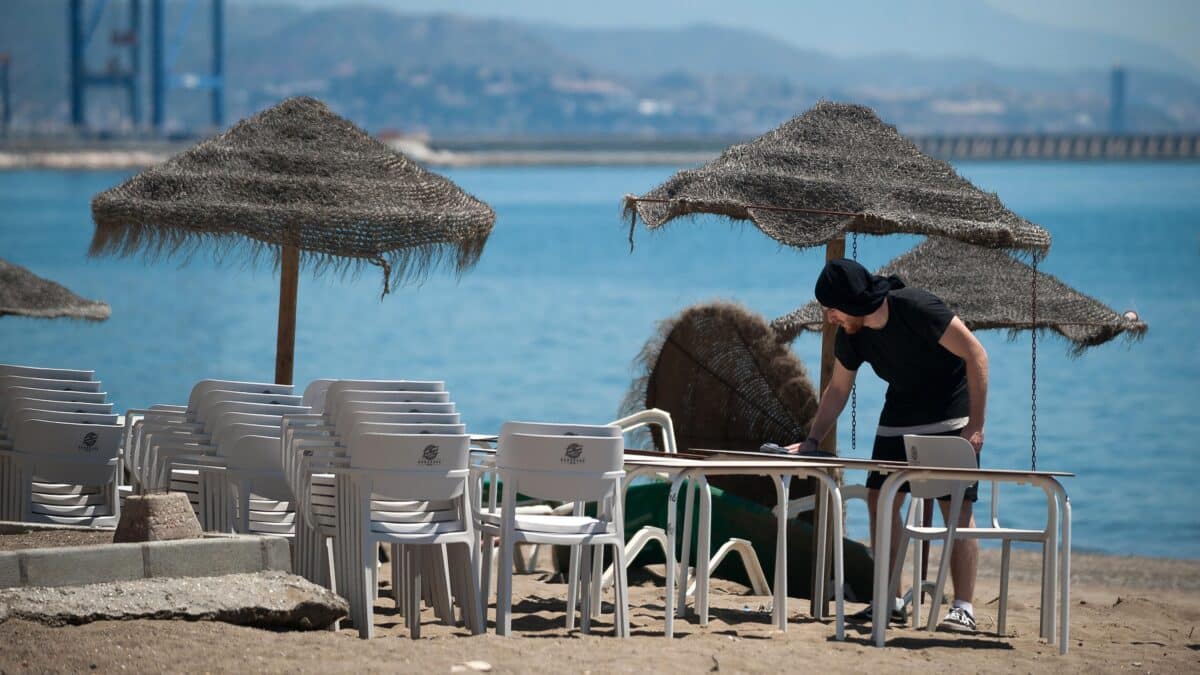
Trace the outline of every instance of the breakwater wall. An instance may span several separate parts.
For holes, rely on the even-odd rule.
[[[1026,160],[1121,161],[1200,160],[1200,133],[1159,133],[1155,134],[1025,134],[916,136],[910,137],[926,154],[946,160]]]

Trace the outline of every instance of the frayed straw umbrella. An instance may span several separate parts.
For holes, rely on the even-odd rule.
[[[1118,313],[1098,301],[1068,286],[1052,275],[1042,273],[1003,252],[985,249],[931,236],[915,248],[890,262],[876,273],[883,275],[896,275],[907,285],[924,289],[938,296],[973,330],[1006,329],[1012,334],[1029,329],[1033,334],[1032,364],[1033,394],[1036,398],[1037,334],[1049,329],[1067,339],[1073,356],[1122,335],[1131,340],[1142,339],[1148,327],[1133,311]],[[790,344],[802,331],[820,332],[824,326],[823,311],[815,300],[770,323],[777,336]],[[1034,397],[1031,452],[1036,469],[1036,401]]]
[[[731,302],[714,302],[695,305],[662,322],[639,354],[635,367],[639,373],[622,403],[622,415],[653,407],[668,411],[672,418],[677,444],[682,448],[757,450],[763,443],[805,437],[817,407],[816,393],[805,368],[786,343],[777,336],[763,317]],[[773,506],[776,494],[767,480],[743,477],[716,477],[711,481],[738,495]]]
[[[624,214],[630,218],[630,243],[638,217],[653,231],[680,216],[702,213],[721,215],[736,220],[749,220],[772,239],[799,248],[826,245],[826,259],[844,257],[846,232],[879,235],[899,233],[938,235],[977,245],[1027,253],[1035,260],[1049,251],[1049,232],[1008,210],[994,194],[980,190],[962,177],[947,163],[927,156],[865,106],[823,102],[749,143],[731,146],[703,167],[678,172],[662,185],[641,196],[627,195],[624,200]],[[833,331],[826,330],[822,348],[821,391],[831,375]],[[836,451],[836,434],[827,435],[823,448]]]
[[[300,259],[317,270],[329,267],[344,273],[372,263],[382,269],[384,294],[403,281],[421,278],[444,262],[460,274],[478,261],[496,218],[489,206],[462,191],[452,181],[424,169],[310,97],[288,99],[242,121],[227,130],[95,197],[91,206],[96,225],[91,254],[187,255],[206,246],[219,253],[247,245],[252,260],[265,255],[281,267],[280,302],[275,380],[280,383],[292,383],[297,281]]]
[[[111,317],[111,307],[105,302],[82,298],[60,284],[38,276],[23,266],[0,260],[0,316],[10,315],[39,318],[66,318],[102,321]]]

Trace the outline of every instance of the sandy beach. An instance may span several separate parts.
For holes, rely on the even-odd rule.
[[[381,596],[374,613],[378,637],[367,643],[352,629],[306,633],[278,633],[218,623],[157,621],[101,622],[80,626],[52,627],[16,620],[0,624],[0,672],[470,672],[467,662],[483,661],[495,672],[770,672],[808,670],[823,672],[902,672],[932,668],[954,672],[1198,672],[1200,666],[1200,562],[1081,554],[1073,556],[1070,653],[1065,657],[1037,638],[1038,556],[1026,551],[1015,552],[1007,636],[994,636],[997,603],[999,550],[983,550],[976,605],[981,634],[963,635],[893,627],[886,649],[868,646],[869,626],[848,624],[846,642],[835,642],[831,621],[817,622],[807,617],[807,601],[791,601],[788,631],[780,634],[769,626],[769,598],[749,595],[746,587],[718,580],[712,592],[713,615],[708,626],[700,627],[694,615],[678,625],[676,640],[663,639],[661,568],[630,572],[633,638],[623,642],[611,636],[611,614],[606,614],[589,637],[563,629],[564,586],[544,569],[517,577],[512,638],[470,635],[463,629],[439,625],[428,608],[424,613],[421,639],[413,642],[389,599]],[[848,612],[863,606],[850,603]]]

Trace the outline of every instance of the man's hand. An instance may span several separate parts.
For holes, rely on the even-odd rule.
[[[810,452],[818,450],[819,448],[818,444],[810,439],[806,439],[805,441],[785,446],[785,449],[791,454],[797,454],[803,452]]]
[[[984,434],[982,429],[973,428],[970,424],[966,427],[964,427],[961,433],[961,437],[969,441],[976,453],[980,453],[984,443]]]

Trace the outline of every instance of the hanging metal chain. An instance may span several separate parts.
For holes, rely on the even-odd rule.
[[[851,400],[851,448],[852,452],[856,451],[857,423],[857,387],[856,383],[852,385]],[[852,233],[852,258],[857,262],[858,254],[858,232]]]
[[[1034,257],[1032,263],[1032,297],[1031,310],[1032,328],[1031,351],[1031,470],[1037,470],[1037,345],[1038,333],[1037,310],[1038,305],[1037,290],[1038,273],[1037,269],[1038,259]]]

